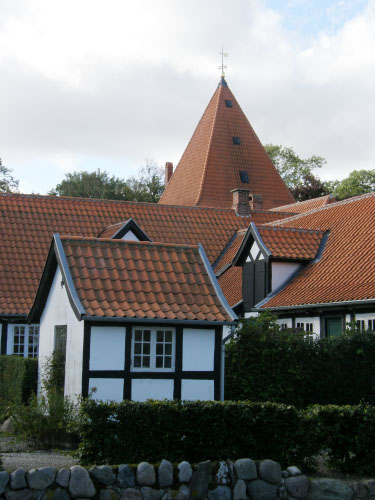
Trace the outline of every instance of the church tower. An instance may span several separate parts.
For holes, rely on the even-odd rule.
[[[211,99],[180,161],[168,182],[159,203],[169,205],[178,205],[223,208],[232,208],[236,196],[249,196],[251,207],[267,209],[294,203],[291,193],[281,178],[227,84],[223,75],[217,89]]]

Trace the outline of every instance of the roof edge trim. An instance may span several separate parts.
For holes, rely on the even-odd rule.
[[[56,254],[56,257],[64,279],[69,300],[76,316],[78,320],[82,319],[86,312],[82,305],[75,288],[74,284],[64,250],[60,237],[58,233],[54,233],[53,237],[54,239],[54,246]]]
[[[144,323],[165,324],[181,324],[198,325],[202,326],[204,325],[208,326],[229,325],[233,323],[232,321],[215,321],[193,320],[164,319],[152,318],[139,318],[119,317],[115,317],[87,316],[83,316],[83,320],[87,321],[98,322],[109,322],[136,323],[140,324]]]
[[[255,312],[260,312],[266,309],[272,311],[278,311],[297,310],[318,308],[325,307],[333,307],[349,305],[354,305],[352,306],[358,305],[375,304],[375,299],[363,299],[359,300],[343,301],[337,302],[317,303],[289,306],[282,306],[265,308],[261,307],[258,307],[261,302],[255,307],[251,310]]]
[[[232,309],[226,299],[219,285],[212,268],[201,243],[198,242],[198,251],[206,270],[211,282],[218,297],[221,303],[227,314],[228,314],[232,321],[238,320],[237,316]]]
[[[245,236],[242,242],[240,247],[237,252],[232,261],[232,265],[235,266],[242,265],[241,258],[244,251],[248,244],[251,235],[258,244],[260,248],[265,254],[266,257],[268,258],[272,256],[272,254],[268,248],[263,241],[259,232],[254,222],[251,222],[248,228]]]
[[[111,239],[121,239],[128,231],[132,231],[134,235],[138,238],[139,241],[147,241],[152,242],[151,238],[147,235],[145,231],[137,224],[133,218],[129,218],[111,237]]]

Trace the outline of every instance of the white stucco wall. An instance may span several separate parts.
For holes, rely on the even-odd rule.
[[[214,400],[214,380],[197,380],[183,379],[181,382],[181,400]]]
[[[97,378],[89,378],[89,394],[95,387],[95,392],[92,393],[91,397],[95,400],[112,401],[121,402],[123,399],[123,395],[124,379]]]
[[[154,399],[158,400],[169,399],[169,400],[173,399],[174,380],[162,379],[133,379],[132,382],[131,396],[133,401],[144,401],[148,399]]]
[[[183,331],[183,348],[182,371],[214,371],[214,365],[215,335],[215,330],[184,328]]]
[[[139,240],[134,233],[130,230],[128,230],[121,239],[127,241],[139,241]]]
[[[125,336],[126,332],[125,327],[104,326],[102,327],[91,327],[90,352],[90,361],[89,366],[90,370],[124,370],[125,358]]]
[[[272,292],[274,290],[284,283],[295,271],[301,267],[301,265],[297,263],[281,262],[272,262],[272,282],[271,284],[272,288]]]
[[[287,328],[292,328],[292,319],[290,318],[286,318],[284,319],[280,319],[276,321],[279,325],[286,324],[287,326]]]
[[[57,269],[40,322],[39,355],[38,393],[40,389],[41,378],[43,375],[43,364],[46,358],[52,355],[54,347],[54,329],[55,325],[67,325],[67,338],[66,361],[65,395],[73,397],[81,393],[82,385],[83,336],[84,328],[84,321],[78,321],[72,309],[68,299],[65,286],[61,286],[62,276],[60,270]]]

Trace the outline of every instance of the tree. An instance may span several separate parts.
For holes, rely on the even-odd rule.
[[[326,182],[322,181],[311,172],[315,169],[321,168],[327,161],[322,157],[314,155],[306,159],[301,159],[292,148],[283,147],[279,145],[267,144],[264,147],[284,181],[297,201],[302,201],[313,198],[330,194],[334,185],[330,182]]]
[[[12,170],[9,169],[2,164],[1,157],[0,160],[0,192],[6,192],[4,193],[14,192],[18,192],[18,189],[19,181],[15,179],[14,178],[11,174]]]
[[[49,192],[50,195],[104,199],[131,201],[157,202],[163,190],[162,175],[162,169],[156,165],[153,161],[146,160],[146,165],[141,169],[139,178],[133,177],[126,180],[112,176],[107,172],[99,169],[94,172],[80,171],[66,174],[65,179]]]
[[[353,170],[347,178],[340,182],[336,187],[334,192],[334,196],[339,200],[348,198],[375,191],[375,170]]]

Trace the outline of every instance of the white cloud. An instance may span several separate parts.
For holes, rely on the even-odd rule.
[[[233,0],[230,5],[222,0],[137,0],[64,0],[3,0],[0,5],[0,110],[0,157],[21,178],[26,168],[35,169],[39,161],[46,171],[45,180],[51,187],[61,180],[61,173],[85,166],[104,166],[106,160],[115,175],[126,177],[144,163],[144,157],[150,157],[161,163],[168,160],[177,162],[215,88],[219,73],[221,42],[229,53],[227,76],[230,86],[263,142],[272,142],[294,147],[302,156],[317,154],[327,157],[328,165],[321,176],[342,177],[355,168],[373,168],[374,156],[374,31],[374,0],[331,33],[327,30],[317,33],[306,42],[297,31],[288,30],[283,24],[283,12],[268,8],[265,0]],[[347,1],[340,0],[330,14],[338,23],[341,3],[343,20],[347,14]]]

